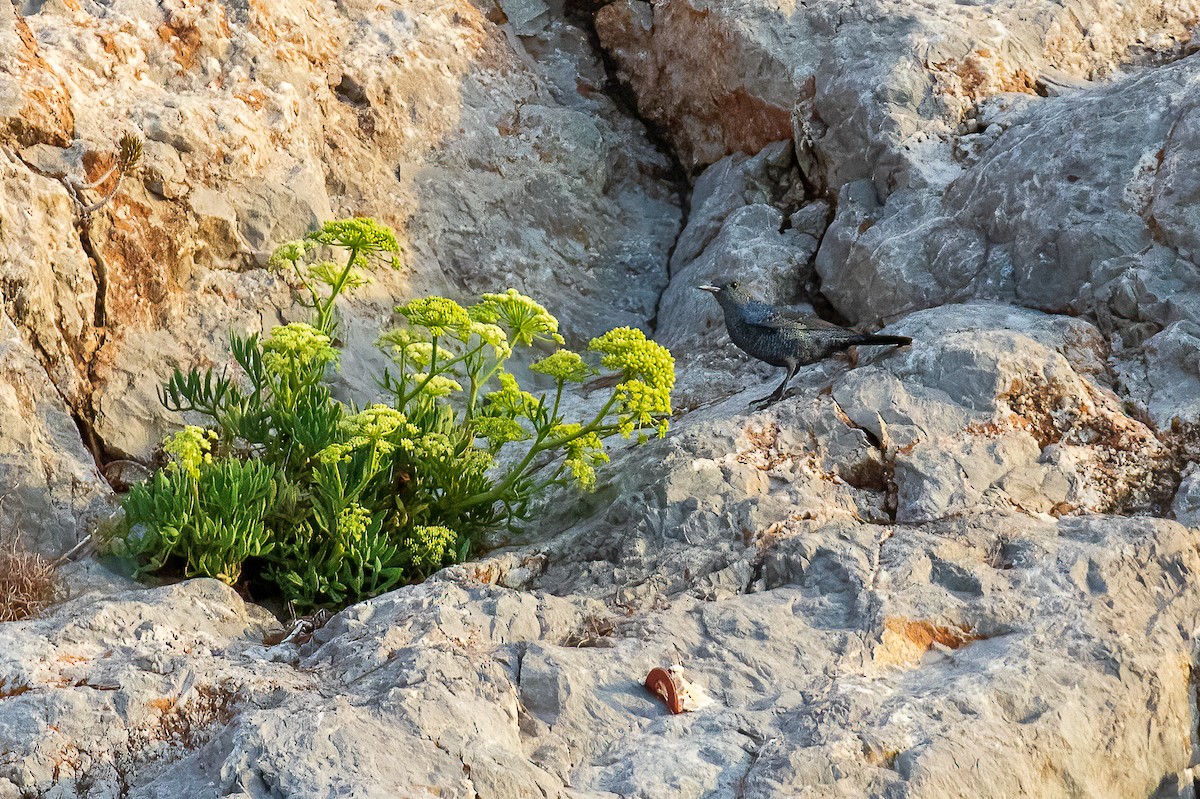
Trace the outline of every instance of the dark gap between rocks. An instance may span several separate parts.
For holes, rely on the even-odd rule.
[[[594,23],[596,13],[608,4],[610,0],[564,0],[564,16],[567,21],[586,33],[590,46],[604,67],[606,79],[603,91],[623,114],[637,121],[643,128],[651,145],[669,160],[671,167],[666,180],[677,196],[681,213],[679,227],[667,255],[665,267],[669,284],[671,273],[671,263],[680,236],[687,225],[690,214],[692,185],[690,176],[664,134],[655,124],[643,117],[638,108],[637,96],[631,86],[620,80],[616,62],[602,45]],[[647,322],[652,333],[656,331],[664,287],[655,304],[654,316]]]

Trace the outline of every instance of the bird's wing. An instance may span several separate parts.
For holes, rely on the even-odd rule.
[[[749,324],[768,329],[790,328],[800,325],[807,329],[837,331],[849,333],[853,332],[815,316],[803,314],[785,309],[779,309],[761,302],[753,302],[748,304],[745,310],[745,319]]]

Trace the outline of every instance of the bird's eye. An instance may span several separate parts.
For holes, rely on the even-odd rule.
[[[739,283],[737,281],[733,281],[729,283],[729,288],[733,289],[737,289],[739,287]]]

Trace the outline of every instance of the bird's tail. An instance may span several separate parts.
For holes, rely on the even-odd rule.
[[[856,345],[908,345],[912,343],[912,338],[904,336],[864,334],[851,342]]]

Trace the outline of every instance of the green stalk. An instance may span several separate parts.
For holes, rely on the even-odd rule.
[[[513,468],[502,482],[490,490],[466,499],[452,506],[453,510],[460,510],[484,503],[494,502],[501,498],[522,475],[538,454],[544,451],[558,448],[571,441],[603,428],[602,422],[617,399],[614,394],[593,420],[575,434],[556,439],[547,443],[543,443],[550,430],[550,425],[541,430],[524,458]]]

